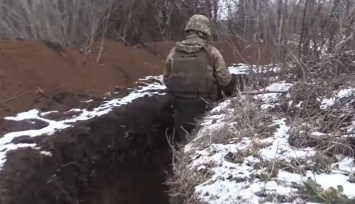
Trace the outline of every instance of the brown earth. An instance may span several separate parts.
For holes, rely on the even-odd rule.
[[[37,108],[44,111],[56,109],[58,110],[74,108],[81,100],[87,100],[104,94],[117,88],[116,86],[130,87],[138,79],[148,75],[152,75],[161,74],[165,58],[175,43],[171,41],[167,41],[150,44],[145,47],[128,47],[114,41],[106,40],[104,44],[102,52],[100,52],[101,43],[94,44],[90,54],[84,54],[84,52],[73,48],[62,48],[58,46],[47,42],[37,41],[0,41],[0,118],[33,108]],[[212,42],[223,54],[228,65],[235,63],[255,62],[257,58],[257,50],[251,47],[247,48],[241,43],[237,46],[225,41],[223,42]],[[261,63],[268,63],[268,56],[265,52],[263,59],[259,59]]]
[[[163,204],[169,204],[169,199],[166,193],[168,187],[163,183],[171,169],[171,163],[172,153],[166,139],[166,129],[171,130],[173,123],[169,95],[157,95],[152,97],[143,97],[123,106],[116,108],[109,114],[78,123],[72,128],[59,132],[49,137],[45,135],[21,142],[37,144],[40,149],[28,148],[22,148],[9,152],[6,161],[0,174],[0,204],[6,204],[57,204],[144,204],[148,203]],[[51,152],[45,156],[41,151]]]
[[[257,63],[262,64],[268,64],[278,60],[277,58],[270,48],[266,46],[261,47],[260,50],[255,46],[249,46],[244,42],[240,40],[232,39],[234,40],[218,41],[212,41],[211,44],[218,48],[224,58],[228,67],[236,63],[240,63],[255,64]],[[174,41],[165,41],[161,42],[151,43],[147,44],[145,48],[158,56],[162,56],[165,59],[171,49],[175,43]]]
[[[113,90],[115,86],[131,86],[137,79],[150,74],[157,74],[161,73],[163,60],[150,53],[138,48],[128,47],[113,41],[105,41],[104,48],[99,63],[96,62],[99,51],[99,44],[95,45],[91,54],[87,57],[82,53],[74,49],[64,49],[51,44],[38,41],[0,41],[0,117],[35,107],[47,106],[48,102],[53,105],[59,102],[50,98],[63,92],[74,93],[75,96],[71,96],[66,98],[89,98],[93,95],[102,94],[110,90]],[[67,94],[62,94],[62,99]]]

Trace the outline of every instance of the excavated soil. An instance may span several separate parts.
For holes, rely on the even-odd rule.
[[[49,109],[73,108],[81,100],[91,99],[95,96],[100,96],[107,92],[115,89],[119,86],[124,87],[129,87],[139,78],[149,75],[160,74],[162,70],[163,60],[149,52],[139,48],[127,47],[117,42],[111,41],[105,41],[104,48],[100,53],[100,42],[94,45],[90,54],[86,54],[75,49],[63,48],[47,42],[35,41],[0,41],[0,117],[33,108],[39,108],[44,110]]]
[[[104,97],[106,92],[113,91],[123,87],[130,87],[138,79],[148,75],[161,74],[166,56],[174,45],[173,41],[166,41],[147,44],[146,46],[128,47],[114,41],[106,40],[101,51],[101,42],[94,44],[88,52],[83,49],[64,48],[48,42],[36,41],[0,41],[0,118],[19,112],[34,108],[45,111],[52,110],[65,110],[73,108],[83,100],[97,99],[99,102]],[[225,41],[211,42],[220,50],[228,65],[235,63],[267,63],[271,61],[269,49],[265,49],[260,60],[257,56],[258,50],[253,46],[246,47],[242,42],[232,44]]]
[[[149,204],[169,204],[169,199],[167,193],[168,187],[163,184],[171,168],[171,151],[166,139],[166,129],[171,130],[173,122],[169,96],[164,95],[155,95],[157,96],[140,98],[127,105],[116,108],[109,114],[76,124],[75,126],[52,136],[41,136],[27,141],[35,144],[42,149],[24,148],[13,151],[8,154],[6,162],[0,174],[0,204],[7,204],[57,204]]]
[[[212,41],[211,44],[215,46],[220,51],[223,56],[227,66],[230,66],[237,63],[258,64],[267,64],[279,61],[275,55],[274,57],[274,53],[269,51],[272,49],[265,45],[261,46],[260,49],[256,46],[247,44],[243,41],[235,39],[224,41]],[[172,47],[174,46],[175,42],[173,41],[164,41],[162,42],[150,43],[146,44],[144,48],[155,54],[156,56],[160,56],[165,59],[169,52]]]

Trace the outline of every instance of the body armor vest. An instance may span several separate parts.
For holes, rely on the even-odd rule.
[[[217,89],[216,80],[212,72],[207,68],[210,67],[213,71],[213,60],[207,49],[209,48],[202,47],[199,51],[193,53],[189,53],[176,49],[172,57],[172,63],[170,75],[168,81],[168,88],[170,92],[173,96],[187,98],[197,98],[201,97],[210,99],[214,100],[217,96]]]

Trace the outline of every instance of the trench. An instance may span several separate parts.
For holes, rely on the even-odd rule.
[[[173,121],[171,104],[169,96],[164,95],[158,95],[137,99],[131,103],[115,109],[109,114],[80,123],[69,129],[59,132],[52,136],[37,138],[41,151],[51,152],[53,156],[45,156],[30,148],[15,151],[8,155],[4,168],[0,173],[1,181],[1,204],[47,204],[51,203],[72,204],[168,204],[170,199],[167,192],[170,188],[164,183],[171,172],[171,165],[172,153],[166,138],[167,129],[172,131]]]

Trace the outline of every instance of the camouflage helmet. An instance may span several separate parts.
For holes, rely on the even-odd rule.
[[[210,21],[206,16],[198,14],[194,15],[188,20],[188,21],[185,27],[185,31],[187,31],[192,30],[201,32],[209,36],[211,35],[211,25]]]

